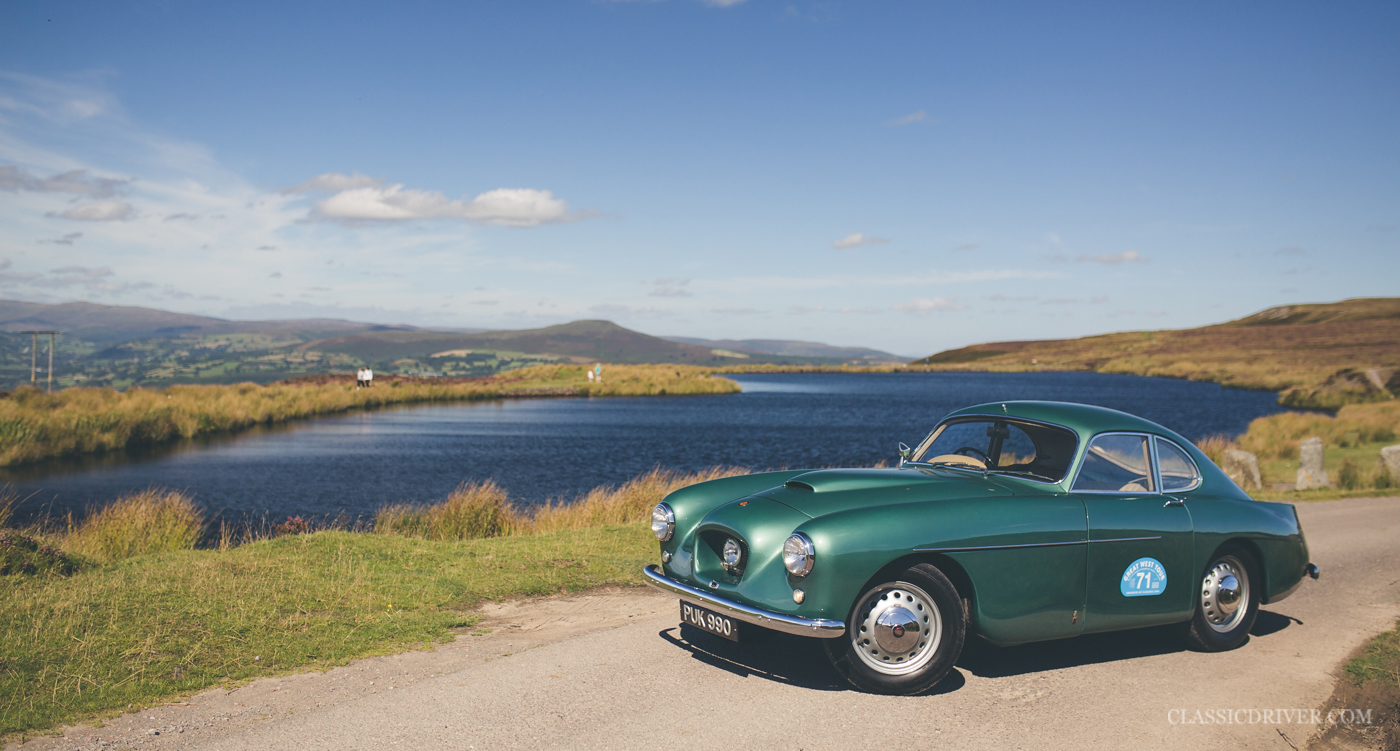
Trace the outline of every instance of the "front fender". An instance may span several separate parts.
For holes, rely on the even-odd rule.
[[[793,470],[758,473],[717,479],[691,485],[672,492],[662,500],[672,508],[676,518],[676,527],[670,539],[660,544],[662,551],[676,555],[704,518],[715,509],[729,502],[781,485],[791,478],[810,470]]]
[[[1074,496],[1054,495],[956,499],[905,503],[847,511],[814,519],[797,527],[811,538],[818,554],[812,572],[800,581],[790,576],[792,586],[801,586],[808,594],[800,615],[846,621],[858,595],[892,562],[915,555],[945,556],[960,565],[973,589],[976,620],[984,636],[998,643],[1015,643],[1071,635],[1082,628],[1087,527],[1083,504]]]

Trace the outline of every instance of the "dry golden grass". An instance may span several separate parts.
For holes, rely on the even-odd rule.
[[[5,528],[12,516],[14,508],[18,503],[19,499],[18,495],[11,486],[7,485],[0,489],[0,529]]]
[[[64,536],[62,546],[65,550],[85,555],[100,561],[114,561],[142,555],[193,549],[202,540],[204,528],[203,512],[188,495],[177,491],[149,489],[120,498],[88,516]]]
[[[691,473],[656,468],[615,487],[607,486],[596,488],[569,502],[551,502],[531,508],[516,506],[503,489],[492,481],[462,484],[443,501],[429,504],[387,504],[377,512],[374,523],[374,532],[439,541],[463,540],[512,535],[529,535],[645,521],[656,503],[673,491],[699,482],[746,473],[742,468],[713,468]]]
[[[1350,405],[1340,408],[1335,417],[1320,413],[1287,412],[1263,417],[1252,421],[1248,430],[1238,441],[1240,447],[1261,456],[1284,458],[1297,455],[1300,441],[1310,437],[1320,437],[1327,444],[1343,448],[1363,444],[1381,444],[1395,441],[1400,421],[1400,401]]]
[[[474,539],[503,536],[510,533],[516,526],[518,516],[505,491],[492,480],[481,482],[463,483],[444,500],[433,504],[387,504],[377,512],[374,523],[374,532],[439,541]]]
[[[1400,298],[1379,298],[1275,309],[1229,323],[1193,329],[1127,332],[1065,340],[995,342],[942,352],[910,365],[909,370],[1006,372],[1085,371],[1167,377],[1220,383],[1228,386],[1283,392],[1283,402],[1292,406],[1333,408],[1349,403],[1391,399],[1391,394],[1369,382],[1363,372],[1374,368],[1383,384],[1400,366]]]
[[[1327,466],[1336,491],[1314,491],[1298,498],[1337,497],[1337,491],[1387,491],[1397,485],[1380,460],[1380,448],[1395,443],[1400,429],[1400,401],[1346,405],[1333,416],[1321,413],[1287,412],[1259,418],[1251,423],[1246,433],[1234,439],[1223,436],[1209,436],[1197,442],[1197,446],[1219,466],[1225,449],[1234,447],[1257,455],[1267,496],[1279,492],[1268,488],[1276,484],[1292,483],[1297,467],[1301,440],[1314,437],[1322,438]]]
[[[1215,465],[1222,465],[1224,451],[1229,448],[1236,448],[1235,439],[1225,435],[1210,435],[1197,441],[1196,445]]]
[[[71,388],[49,395],[28,386],[0,396],[0,467],[56,457],[114,450],[352,410],[414,403],[485,400],[519,396],[602,396],[733,393],[739,389],[731,380],[712,376],[710,370],[693,366],[621,365],[605,366],[603,382],[587,382],[584,366],[550,365],[519,369],[488,378],[455,380],[386,378],[373,388],[358,389],[348,377],[319,377],[262,386],[254,384],[176,386],[160,391],[133,389],[123,392],[102,388]]]

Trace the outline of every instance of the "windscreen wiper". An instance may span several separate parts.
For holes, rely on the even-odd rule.
[[[992,473],[1031,477],[1044,480],[1050,482],[1056,482],[1054,478],[1037,473],[1023,470],[992,469],[987,471]]]

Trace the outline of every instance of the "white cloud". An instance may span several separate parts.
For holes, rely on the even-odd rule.
[[[880,244],[890,243],[890,239],[868,236],[862,233],[853,233],[843,238],[832,243],[832,246],[837,249],[847,249],[865,245]]]
[[[9,72],[0,72],[0,82],[10,91],[0,91],[0,111],[23,116],[38,117],[52,123],[67,125],[79,121],[120,112],[114,99],[107,93],[89,86]]]
[[[117,201],[105,201],[79,205],[61,212],[49,212],[47,216],[84,221],[125,221],[133,218],[135,212],[131,204]]]
[[[635,319],[653,319],[669,317],[673,315],[670,311],[663,310],[653,307],[637,307],[614,304],[602,304],[589,307],[588,311],[595,314],[606,316],[610,318]]]
[[[420,219],[455,218],[477,223],[516,227],[526,227],[571,221],[581,218],[570,213],[565,202],[546,190],[501,188],[483,193],[470,200],[446,198],[441,192],[405,188],[403,184],[383,185],[358,173],[350,176],[333,174],[321,175],[302,184],[319,186],[314,189],[339,191],[325,199],[315,202],[309,217],[350,223],[402,221]],[[341,189],[334,186],[341,184],[354,186]]]
[[[1084,254],[1079,255],[1074,259],[1078,262],[1091,262],[1109,265],[1117,265],[1125,263],[1146,263],[1150,260],[1140,255],[1139,251],[1129,250],[1121,253],[1113,254],[1088,255]]]
[[[356,172],[350,175],[338,173],[326,173],[312,178],[296,186],[283,190],[283,194],[342,191],[357,188],[382,186],[384,181]]]
[[[892,306],[891,310],[902,311],[917,315],[922,315],[937,311],[956,311],[965,310],[966,306],[959,303],[953,298],[936,297],[931,299],[921,298]]]
[[[69,246],[73,245],[75,241],[79,239],[83,236],[83,232],[75,232],[66,234],[61,237],[47,240],[39,241],[45,243]]]
[[[688,278],[661,278],[652,282],[655,288],[648,293],[650,296],[661,297],[689,297],[693,295],[683,288],[692,281]]]
[[[15,192],[23,191],[34,192],[57,192],[101,198],[111,197],[124,189],[131,181],[123,179],[91,177],[86,170],[72,170],[58,174],[48,178],[40,178],[17,166],[11,165],[0,165],[0,191]]]
[[[919,110],[888,122],[887,125],[900,126],[924,122],[928,121],[927,113],[923,110]]]

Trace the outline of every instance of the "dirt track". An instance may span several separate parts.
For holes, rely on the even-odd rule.
[[[32,740],[24,749],[120,748],[219,749],[539,748],[590,749],[698,747],[811,749],[1036,748],[1301,748],[1317,728],[1309,722],[1251,721],[1250,712],[1234,714],[1242,724],[1184,725],[1199,710],[1311,710],[1327,699],[1342,658],[1371,635],[1391,627],[1400,613],[1400,498],[1304,503],[1299,509],[1314,561],[1323,567],[1323,578],[1262,612],[1250,643],[1235,652],[1211,655],[1186,652],[1168,629],[1151,629],[1000,649],[974,643],[959,662],[958,670],[928,695],[896,698],[860,694],[840,684],[814,641],[781,636],[759,645],[734,644],[678,630],[675,600],[647,591],[619,590],[493,606],[485,610],[487,636],[465,636],[434,651],[363,660],[332,671],[259,681],[231,692],[211,690],[184,704],[123,716],[101,728],[67,727],[63,737]]]

